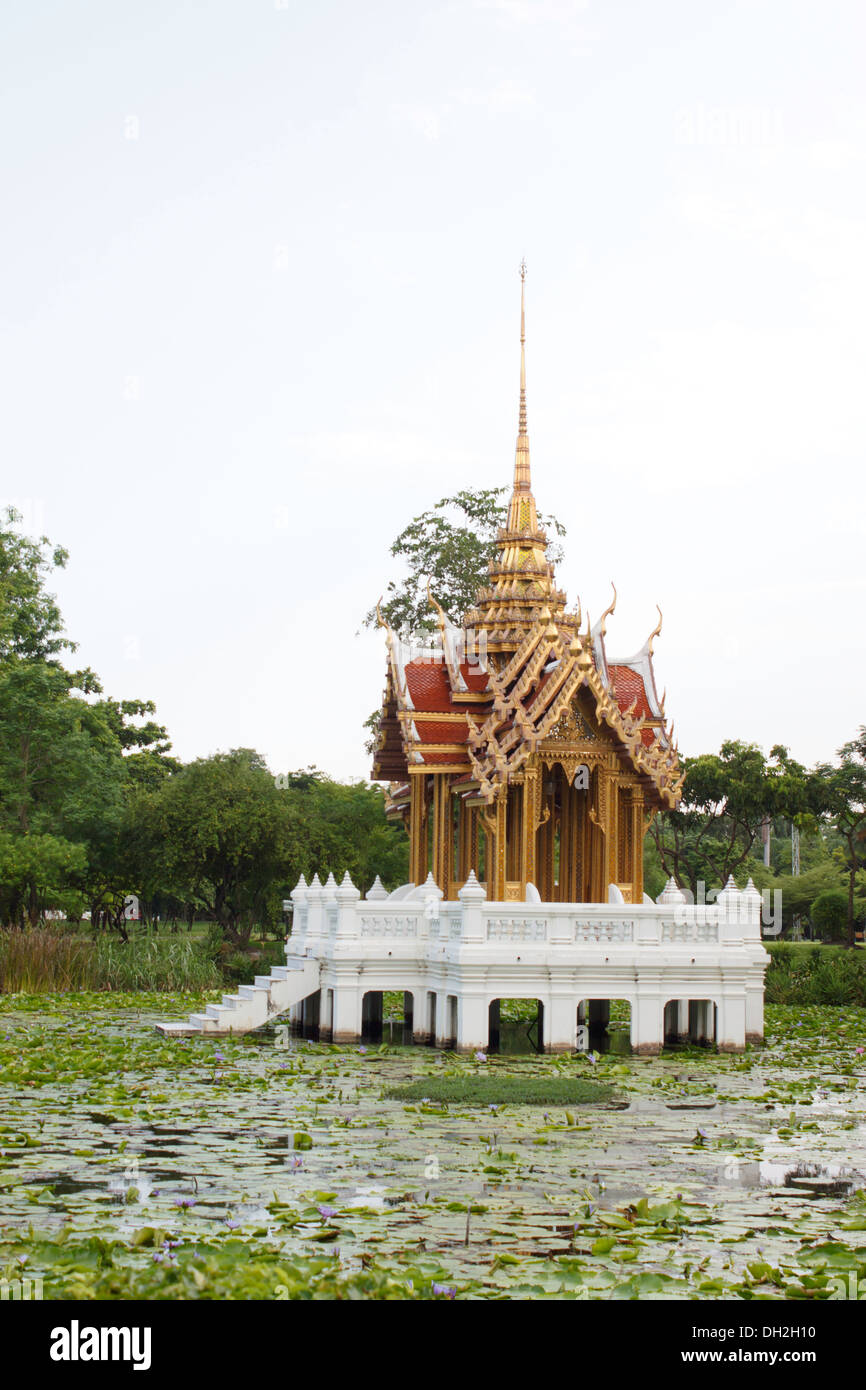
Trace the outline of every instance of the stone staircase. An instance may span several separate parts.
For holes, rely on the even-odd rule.
[[[204,1013],[190,1015],[188,1021],[167,1021],[156,1025],[157,1031],[168,1036],[186,1036],[196,1034],[215,1036],[242,1033],[254,1030],[279,1016],[319,988],[320,963],[316,958],[288,959],[286,966],[274,966],[269,975],[256,975],[252,985],[240,985],[237,993],[224,995],[221,1004],[207,1005]]]

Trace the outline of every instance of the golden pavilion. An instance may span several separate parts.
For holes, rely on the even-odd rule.
[[[439,639],[424,648],[403,639],[386,624],[389,659],[372,777],[389,783],[388,815],[405,823],[410,838],[410,880],[421,885],[430,873],[446,899],[453,900],[472,871],[484,883],[489,901],[643,902],[643,841],[654,814],[678,806],[683,780],[677,750],[656,688],[652,656],[661,621],[637,655],[618,660],[607,655],[606,626],[615,609],[616,597],[594,625],[567,607],[566,595],[557,587],[532,489],[526,403],[524,265],[521,271],[520,394],[513,490],[487,583],[459,625],[452,624],[437,603]]]

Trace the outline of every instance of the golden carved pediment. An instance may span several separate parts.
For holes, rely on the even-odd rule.
[[[598,738],[598,730],[574,702],[564,710],[544,741],[544,744],[555,743],[595,742]]]
[[[583,700],[578,696],[568,705],[541,744],[543,750],[550,746],[575,745],[579,746],[609,744],[613,742],[612,736],[606,728],[600,727],[596,719],[587,709]]]

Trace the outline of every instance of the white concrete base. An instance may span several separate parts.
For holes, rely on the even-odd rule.
[[[458,903],[445,903],[432,878],[419,887],[405,886],[388,897],[380,887],[364,902],[350,880],[300,883],[294,892],[294,927],[286,947],[287,963],[192,1018],[186,1027],[211,1034],[249,1031],[288,1011],[294,1024],[317,1025],[337,1045],[357,1044],[379,1016],[382,991],[404,991],[412,996],[412,1039],[466,1052],[487,1050],[491,1004],[502,998],[535,998],[543,1007],[543,1046],[551,1053],[576,1049],[579,1025],[605,1026],[610,1000],[627,1000],[631,1010],[630,1039],[633,1052],[644,1056],[660,1053],[667,1033],[737,1052],[763,1036],[764,972],[769,961],[760,937],[760,897],[752,888],[740,893],[730,881],[714,905],[689,906],[671,883],[656,904],[489,903],[473,875],[460,891]],[[177,1033],[178,1024],[158,1025],[163,1033]]]

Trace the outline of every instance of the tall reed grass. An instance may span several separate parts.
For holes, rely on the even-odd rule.
[[[222,982],[218,967],[199,944],[187,940],[151,938],[132,939],[127,943],[109,938],[94,942],[69,933],[48,928],[0,931],[0,992],[57,993],[68,991],[196,991],[218,988]]]

